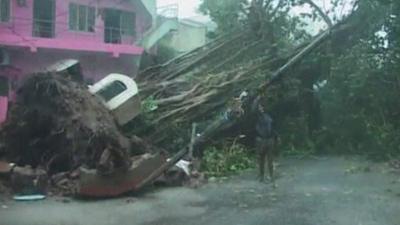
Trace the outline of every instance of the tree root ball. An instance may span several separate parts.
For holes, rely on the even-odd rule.
[[[71,80],[61,74],[45,73],[29,75],[18,90],[16,103],[11,108],[8,119],[0,132],[3,146],[3,152],[8,160],[22,166],[28,165],[34,168],[41,167],[51,174],[66,171],[70,171],[80,166],[98,170],[100,174],[110,173],[116,169],[127,169],[130,165],[130,141],[120,132],[112,114],[104,107],[100,99],[90,93],[84,85]]]

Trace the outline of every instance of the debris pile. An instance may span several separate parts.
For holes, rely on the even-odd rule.
[[[48,73],[41,73],[30,76],[19,89],[16,103],[12,106],[9,118],[0,131],[1,143],[0,156],[8,162],[0,164],[0,174],[4,175],[14,193],[23,194],[39,193],[43,194],[50,193],[66,195],[105,196],[116,196],[126,192],[138,189],[154,180],[169,168],[159,169],[166,161],[165,151],[136,136],[128,137],[121,132],[112,114],[104,105],[100,98],[90,93],[85,86],[70,79],[62,74]]]
[[[43,194],[47,192],[48,184],[48,179],[46,171],[42,169],[33,169],[29,166],[24,167],[17,167],[13,168],[11,175],[11,186],[14,192],[21,194],[28,195],[40,193]]]
[[[116,169],[126,170],[130,165],[130,140],[119,131],[112,115],[102,104],[100,100],[89,93],[86,87],[57,74],[44,73],[30,76],[19,89],[16,103],[11,109],[9,118],[0,132],[3,146],[2,152],[9,162],[14,162],[20,166],[30,166],[43,169],[51,175],[56,173],[70,171],[82,166],[92,169],[97,169],[98,173],[105,174],[110,173]]]

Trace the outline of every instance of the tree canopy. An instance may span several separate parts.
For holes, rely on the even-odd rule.
[[[327,0],[323,1],[303,0],[254,0],[250,1],[216,0],[203,0],[200,11],[209,16],[218,24],[217,37],[205,46],[178,57],[165,64],[144,71],[137,77],[148,110],[145,120],[148,124],[135,131],[138,135],[150,137],[153,142],[169,149],[178,149],[188,142],[192,122],[199,123],[200,131],[213,121],[218,121],[232,99],[244,90],[257,90],[260,85],[278,73],[284,71],[285,78],[268,86],[262,100],[275,121],[282,141],[282,148],[287,152],[364,153],[372,156],[387,157],[400,153],[400,140],[397,136],[399,129],[399,103],[397,99],[400,90],[399,73],[399,5],[398,1],[372,0]],[[319,34],[319,30],[328,30]],[[312,50],[307,50],[311,44]],[[212,126],[207,131],[216,128]]]
[[[360,8],[368,10],[367,17],[359,20],[365,20],[359,32],[364,34],[347,43],[334,40],[323,46],[326,50],[308,57],[298,70],[293,72],[289,88],[285,88],[285,84],[277,89],[275,96],[281,96],[268,100],[275,103],[272,111],[279,119],[281,133],[285,139],[286,148],[294,150],[302,147],[316,151],[341,152],[359,152],[384,157],[400,153],[400,139],[397,134],[400,128],[400,103],[398,99],[400,92],[400,14],[400,2],[393,0],[370,1],[316,0],[293,0],[289,1],[269,0],[238,1],[234,0],[203,0],[200,11],[211,17],[218,25],[218,32],[225,33],[246,27],[251,27],[255,35],[261,35],[273,45],[283,40],[291,46],[310,36],[308,26],[321,26],[321,21],[325,23],[325,27],[339,22],[353,11]],[[293,10],[296,6],[306,10],[294,14]],[[342,36],[343,40],[351,39],[352,33],[348,37]]]

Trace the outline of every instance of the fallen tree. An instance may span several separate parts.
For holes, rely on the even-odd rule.
[[[251,90],[254,96],[266,91],[266,88],[278,83],[284,75],[289,74],[291,69],[296,66],[311,54],[324,53],[327,45],[339,46],[334,49],[336,53],[356,43],[360,36],[368,35],[362,25],[367,21],[379,20],[380,16],[372,16],[361,2],[359,7],[354,6],[354,11],[345,19],[306,42],[296,46],[289,46],[285,49],[274,51],[275,46],[262,37],[256,37],[252,31],[247,29],[240,31],[234,35],[219,39],[201,48],[177,58],[165,64],[154,67],[144,71],[137,77],[145,98],[147,98],[154,104],[156,109],[148,113],[150,128],[143,131],[139,131],[139,135],[147,137],[157,144],[168,145],[171,140],[171,127],[178,124],[181,129],[189,131],[192,122],[213,121],[217,120],[218,112],[222,111],[234,97],[239,95],[243,90]]]
[[[155,143],[162,142],[165,133],[170,134],[170,129],[167,128],[170,124],[181,123],[188,125],[199,120],[210,118],[206,116],[212,114],[216,111],[223,109],[231,99],[242,91],[249,88],[253,91],[249,99],[254,99],[258,96],[268,91],[270,87],[276,84],[284,78],[296,66],[308,56],[312,53],[318,51],[320,46],[330,40],[334,43],[343,41],[343,37],[347,37],[347,42],[341,43],[341,47],[337,49],[344,48],[356,41],[358,37],[365,34],[359,25],[368,19],[368,11],[361,7],[356,10],[347,18],[338,24],[331,26],[325,31],[313,38],[310,42],[302,44],[285,55],[281,55],[276,58],[274,57],[264,56],[252,61],[242,64],[237,68],[219,73],[213,74],[203,74],[199,71],[194,72],[201,77],[191,83],[182,76],[180,80],[176,80],[180,84],[186,84],[186,91],[178,91],[179,95],[175,90],[161,94],[157,91],[155,96],[158,97],[155,101],[159,107],[154,113],[157,119],[153,121],[159,129],[154,129],[151,137]],[[213,138],[240,123],[246,122],[249,118],[245,117],[251,114],[243,114],[246,116],[232,120],[228,120],[223,117],[215,118],[203,131],[199,137],[198,137],[188,145],[183,146],[165,165],[157,170],[145,180],[146,183],[155,179],[164,171],[172,166],[188,153],[192,148],[196,148],[196,155],[202,155],[202,151],[209,140]],[[174,83],[168,79],[168,73],[160,74],[164,87]],[[175,66],[173,62],[160,66],[166,68]],[[211,56],[207,54],[202,59],[197,61],[207,62],[206,58]],[[249,76],[260,72],[264,75],[260,77]],[[257,41],[249,46],[258,46]],[[238,55],[234,55],[235,58],[244,50],[240,49]],[[229,61],[229,57],[227,57],[223,62]],[[142,86],[146,87],[147,83]],[[177,79],[176,75],[173,79]]]

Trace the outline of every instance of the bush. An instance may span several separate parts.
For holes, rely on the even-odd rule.
[[[213,146],[206,149],[204,153],[203,162],[202,166],[207,175],[219,177],[234,174],[241,171],[254,167],[255,161],[252,153],[242,145],[238,144],[234,140],[233,144],[230,142],[225,142],[220,148]]]

